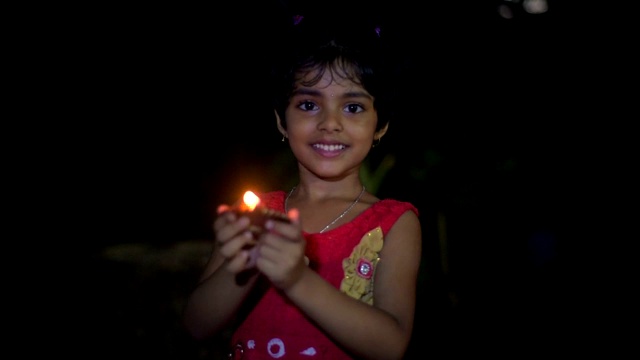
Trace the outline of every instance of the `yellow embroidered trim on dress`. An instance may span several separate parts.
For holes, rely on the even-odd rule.
[[[371,305],[373,304],[373,284],[375,269],[377,264],[380,259],[379,254],[383,246],[383,234],[381,228],[378,227],[365,234],[358,245],[354,249],[349,258],[343,259],[343,265],[344,277],[341,283],[340,290],[348,295]]]

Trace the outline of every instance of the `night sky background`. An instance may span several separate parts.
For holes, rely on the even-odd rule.
[[[609,131],[620,116],[613,84],[627,75],[613,58],[624,55],[609,35],[621,33],[603,24],[625,25],[615,19],[619,10],[575,1],[550,1],[546,14],[527,14],[519,1],[447,1],[421,5],[406,1],[374,2],[348,10],[381,16],[404,62],[401,76],[403,102],[380,146],[373,150],[366,166],[374,169],[392,156],[393,166],[378,184],[377,195],[413,202],[421,212],[424,240],[415,336],[407,358],[452,358],[468,354],[504,358],[614,350],[607,332],[612,295],[629,287],[614,287],[604,263],[624,264],[613,245],[602,246],[602,239],[614,238],[609,219],[621,220],[618,208],[607,206],[621,189],[610,182],[616,162],[626,151],[625,130],[616,141]],[[204,5],[158,3],[147,6],[90,5],[71,21],[59,23],[61,31],[42,35],[52,47],[45,53],[60,64],[51,76],[61,85],[58,106],[68,119],[79,120],[72,126],[56,125],[69,134],[59,145],[74,174],[61,181],[76,199],[69,253],[75,254],[69,284],[76,288],[67,304],[82,318],[69,337],[77,339],[66,349],[92,358],[217,359],[223,354],[221,339],[198,344],[183,332],[179,317],[186,295],[193,289],[212,243],[211,225],[216,204],[236,201],[247,188],[259,190],[288,189],[295,184],[295,166],[277,130],[265,89],[268,67],[263,60],[271,56],[281,23],[289,18],[283,2],[267,1],[258,4]],[[328,3],[288,2],[292,9],[329,14]]]

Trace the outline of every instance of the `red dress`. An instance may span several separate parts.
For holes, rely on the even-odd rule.
[[[384,236],[403,213],[410,211],[419,212],[412,204],[385,198],[375,203],[350,222],[322,233],[303,233],[307,242],[306,255],[310,259],[309,266],[335,287],[362,301],[372,303],[372,284],[378,252],[382,247]],[[329,359],[334,360],[353,359],[338,346],[320,329],[308,320],[302,312],[274,287],[269,285],[232,336],[232,349],[237,359]],[[283,190],[260,194],[261,201],[269,208],[284,211],[284,201],[286,194]]]

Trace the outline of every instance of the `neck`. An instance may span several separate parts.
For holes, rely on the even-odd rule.
[[[363,184],[362,187],[358,195],[352,203],[339,215],[332,221],[319,231],[319,233],[323,233],[334,225],[338,221],[351,211],[351,210],[360,200],[366,189]],[[292,194],[296,191],[297,187],[295,185],[289,192],[284,201],[284,206],[285,212],[288,212],[288,201]]]

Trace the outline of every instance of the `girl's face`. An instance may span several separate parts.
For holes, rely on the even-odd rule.
[[[285,113],[287,127],[286,131],[292,151],[302,167],[322,178],[339,178],[351,173],[358,174],[360,166],[370,150],[373,142],[377,121],[377,113],[373,105],[374,99],[363,87],[348,80],[333,76],[330,71],[326,71],[318,83],[309,87],[297,84]],[[312,77],[315,73],[310,73],[305,79]]]

